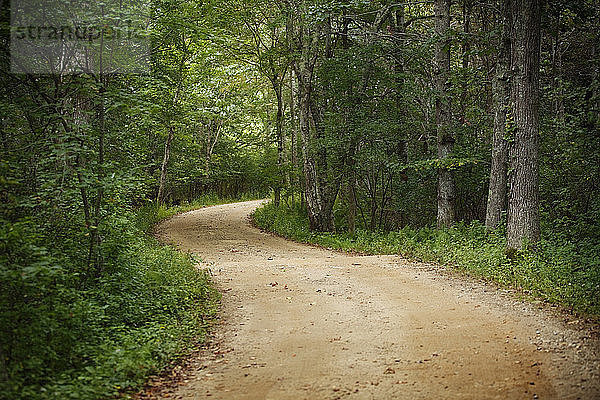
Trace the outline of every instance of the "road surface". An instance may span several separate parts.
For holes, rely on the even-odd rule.
[[[599,341],[576,319],[567,319],[541,305],[520,301],[509,291],[446,271],[442,267],[410,262],[397,256],[366,256],[350,255],[292,242],[261,231],[250,224],[248,214],[262,202],[254,201],[205,208],[176,216],[160,225],[156,234],[164,241],[195,254],[202,260],[200,268],[210,268],[216,285],[223,294],[219,325],[214,328],[208,349],[200,353],[179,384],[161,392],[162,398],[205,399],[588,399],[600,398]]]

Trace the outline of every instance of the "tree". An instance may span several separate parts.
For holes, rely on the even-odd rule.
[[[437,154],[441,165],[452,153],[455,140],[452,132],[450,106],[448,91],[450,68],[450,0],[436,0],[434,5],[436,42],[435,47],[435,80],[434,84],[436,95],[435,99],[437,138]],[[438,204],[437,221],[438,227],[446,227],[452,225],[455,220],[455,214],[454,203],[456,194],[453,173],[450,169],[442,165],[438,169],[438,189],[437,200]]]
[[[520,249],[526,241],[534,242],[540,239],[539,188],[539,83],[541,1],[513,0],[511,4],[512,15],[514,19],[512,26],[512,41],[511,54],[513,74],[511,88],[511,105],[509,118],[511,141],[509,156],[510,167],[509,176],[510,189],[508,203],[507,236],[507,248]]]
[[[509,105],[510,89],[510,82],[509,75],[511,71],[510,65],[511,57],[511,30],[512,22],[510,0],[502,0],[501,33],[499,44],[499,49],[494,80],[494,117],[492,151],[491,166],[485,224],[488,229],[495,229],[500,222],[502,213],[505,209],[507,188],[508,152],[508,143],[506,139],[506,118]]]
[[[157,59],[156,66],[162,70],[170,90],[163,112],[163,123],[167,133],[164,148],[156,199],[157,203],[164,204],[165,188],[167,180],[167,174],[173,139],[175,138],[177,120],[180,115],[180,110],[183,87],[189,67],[189,60],[192,54],[190,47],[193,40],[195,31],[187,32],[185,21],[187,4],[176,5],[172,2],[171,7],[167,7],[161,21],[165,26],[163,37],[164,42],[162,66]]]
[[[327,145],[322,141],[324,135],[320,110],[315,107],[315,85],[317,62],[321,54],[325,50],[322,41],[324,36],[326,42],[331,39],[331,31],[328,27],[330,23],[329,18],[317,19],[312,19],[307,11],[308,6],[307,2],[302,1],[297,4],[291,4],[287,7],[288,19],[287,31],[292,53],[296,55],[291,61],[297,81],[299,125],[302,138],[303,168],[305,183],[305,192],[307,208],[311,229],[318,231],[334,231],[333,208],[340,184],[340,177],[330,177],[328,169]]]
[[[271,2],[261,2],[257,1],[245,10],[243,23],[250,37],[248,49],[243,49],[252,55],[252,59],[246,59],[268,80],[275,95],[277,105],[276,109],[275,126],[277,153],[278,174],[274,189],[274,203],[279,206],[281,198],[281,191],[284,185],[284,134],[283,130],[284,116],[284,107],[283,90],[289,64],[289,58],[286,53],[287,47],[285,43],[285,24],[279,11]]]

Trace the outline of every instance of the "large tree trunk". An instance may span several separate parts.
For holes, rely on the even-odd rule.
[[[435,81],[436,99],[435,103],[436,109],[437,143],[438,159],[442,162],[450,156],[455,141],[451,129],[450,103],[448,96],[448,91],[450,67],[450,42],[449,38],[450,20],[450,0],[436,0],[434,5],[435,19],[435,31],[437,38],[435,49],[435,64],[436,74]],[[446,227],[452,225],[455,220],[454,204],[455,200],[455,187],[453,173],[448,168],[440,167],[438,171],[438,182],[437,199],[438,203],[437,222],[438,227]]]
[[[311,231],[312,230],[325,232],[334,230],[333,211],[333,206],[337,193],[337,189],[333,194],[330,186],[327,181],[326,172],[324,169],[326,160],[318,159],[322,155],[309,148],[309,146],[317,132],[317,127],[312,114],[312,109],[310,93],[310,87],[299,80],[299,87],[300,129],[302,137],[303,169],[305,180],[305,196]],[[302,79],[302,75],[296,72],[297,76],[303,81],[307,78]]]
[[[508,143],[506,139],[506,118],[510,97],[510,82],[509,78],[510,70],[511,46],[510,29],[512,22],[509,0],[504,0],[502,4],[502,31],[499,46],[498,60],[496,66],[496,75],[494,81],[494,124],[491,167],[485,225],[489,229],[495,229],[500,222],[502,213],[505,209],[507,188],[507,177]]]
[[[595,64],[592,82],[596,82],[592,90],[592,99],[595,99],[592,105],[592,115],[591,125],[597,129],[600,128],[600,84],[598,83],[600,80],[600,57],[598,54],[600,51],[600,35],[598,32],[600,28],[600,0],[594,0],[595,18],[596,24],[594,25],[596,33],[596,38],[599,38],[594,43],[591,50],[591,59],[593,64]]]
[[[461,83],[460,110],[460,122],[464,125],[466,122],[466,117],[468,94],[468,76],[470,44],[471,40],[470,36],[470,27],[471,11],[472,5],[470,0],[463,0],[462,10],[463,18],[463,26],[462,55],[462,79]]]
[[[512,116],[514,120],[514,137],[509,153],[511,171],[509,177],[510,189],[508,209],[507,234],[507,248],[520,249],[525,241],[534,242],[540,238],[539,199],[539,124],[538,116],[539,98],[540,23],[541,6],[539,0],[512,0],[512,14],[514,19],[511,51],[513,75],[512,88]]]
[[[295,19],[299,16],[298,9],[289,9],[287,32],[290,44],[295,47],[294,52],[299,56],[292,62],[298,85],[298,106],[300,129],[302,144],[303,167],[305,187],[305,199],[311,230],[322,231],[334,231],[333,206],[339,189],[340,179],[330,177],[327,153],[323,147],[315,148],[317,143],[323,132],[318,111],[314,109],[313,86],[314,72],[321,48],[322,43],[320,39],[322,33],[327,31],[327,26],[320,24],[306,27],[301,19],[297,25]]]
[[[352,235],[355,234],[357,209],[356,204],[356,169],[354,156],[358,145],[358,140],[353,139],[351,142],[350,149],[352,154],[348,157],[346,177],[346,198],[348,210],[347,211],[347,225],[348,233]],[[350,42],[348,32],[351,19],[347,17],[347,9],[342,9],[342,48],[346,50],[350,49]],[[350,85],[346,92],[346,96],[350,98],[352,97],[353,89],[352,85]],[[344,117],[344,126],[348,127],[348,113]]]
[[[396,75],[396,82],[397,92],[395,98],[397,107],[399,114],[399,122],[400,130],[398,133],[398,141],[397,153],[399,162],[405,165],[408,164],[407,140],[402,125],[406,120],[404,88],[405,84],[404,72],[405,70],[402,49],[405,44],[406,22],[404,5],[399,5],[394,14],[392,20],[394,24],[394,32],[398,37],[398,43],[396,49],[396,54],[394,64]],[[404,182],[408,180],[407,169],[403,169],[400,173],[400,181]],[[405,218],[401,217],[402,221]]]

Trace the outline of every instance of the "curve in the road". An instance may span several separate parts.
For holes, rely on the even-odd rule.
[[[261,203],[255,201],[211,207],[179,215],[161,224],[157,233],[163,240],[195,253],[203,260],[201,267],[210,268],[216,283],[223,294],[221,315],[223,323],[216,328],[210,351],[206,351],[184,384],[171,396],[188,399],[214,398],[225,399],[474,399],[593,398],[599,394],[598,343],[531,304],[517,301],[510,293],[493,286],[439,272],[434,267],[410,262],[396,256],[363,256],[349,255],[295,243],[260,231],[249,224],[247,215]]]

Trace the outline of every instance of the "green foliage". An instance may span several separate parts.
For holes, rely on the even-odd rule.
[[[149,202],[149,204],[136,210],[134,220],[136,228],[143,232],[150,233],[152,228],[159,222],[177,214],[209,206],[232,203],[234,202],[256,200],[264,197],[259,193],[254,194],[250,193],[246,193],[239,196],[226,198],[213,193],[207,193],[197,198],[190,203],[186,203],[176,206],[159,205],[154,202]]]
[[[152,4],[150,73],[146,75],[9,75],[8,30],[0,57],[1,73],[0,232],[0,398],[98,398],[139,382],[180,350],[210,313],[211,294],[206,276],[194,269],[190,259],[143,237],[157,221],[179,212],[248,194],[259,198],[285,183],[284,196],[306,190],[302,159],[314,158],[318,182],[336,199],[333,211],[338,232],[346,228],[350,197],[356,209],[356,235],[311,233],[303,210],[263,208],[254,215],[258,224],[297,240],[370,253],[396,253],[452,265],[590,313],[599,314],[600,163],[598,51],[598,10],[589,2],[549,2],[543,14],[540,107],[540,195],[544,236],[537,249],[505,254],[502,231],[490,235],[475,221],[484,219],[490,166],[494,94],[492,83],[502,18],[484,2],[452,8],[451,67],[447,100],[452,111],[453,152],[442,161],[437,153],[433,51],[436,41],[430,3],[385,4],[366,0],[319,2],[157,0]],[[464,223],[443,231],[428,228],[436,219],[437,170],[452,169],[456,186],[456,217]],[[274,146],[277,99],[274,90],[284,99],[284,155]],[[300,88],[310,83],[309,132],[299,130],[303,98]],[[165,205],[154,205],[163,168]],[[314,59],[308,81],[293,72]],[[506,121],[506,139],[510,141],[514,125],[510,114]]]
[[[332,249],[372,254],[397,254],[414,259],[443,264],[473,275],[493,280],[502,285],[518,288],[542,300],[563,305],[596,316],[600,316],[600,244],[570,242],[566,237],[551,233],[546,234],[536,248],[531,248],[512,254],[506,254],[506,241],[501,232],[490,233],[479,223],[459,224],[449,229],[440,230],[426,227],[418,229],[408,227],[387,233],[359,230],[353,235],[342,233],[316,233],[309,230],[307,217],[301,208],[276,207],[271,202],[254,212],[253,219],[259,227],[297,241],[316,244]]]
[[[267,127],[269,106],[264,83],[256,80],[257,72],[217,50],[213,42],[204,40],[214,32],[203,24],[208,20],[205,6],[195,1],[161,1],[153,2],[149,36],[152,43],[151,70],[147,75],[111,74],[16,75],[8,73],[8,53],[1,51],[2,75],[0,180],[0,399],[104,399],[125,388],[135,386],[202,337],[216,296],[205,273],[196,270],[191,259],[146,237],[156,222],[175,213],[252,194],[254,198],[269,193],[271,180],[263,178],[274,169],[273,147]],[[164,197],[166,205],[155,206],[162,166],[165,172]],[[167,134],[174,136],[167,147]]]
[[[33,222],[26,220],[10,224],[2,221],[0,232],[0,310],[0,370],[3,376],[0,385],[0,399],[95,399],[114,395],[123,389],[139,385],[150,374],[163,368],[167,361],[180,354],[193,342],[201,340],[214,310],[216,292],[211,288],[207,274],[196,269],[190,257],[165,246],[161,246],[144,231],[160,218],[172,214],[172,210],[145,208],[136,214],[130,213],[109,217],[103,243],[106,255],[103,273],[91,283],[83,278],[81,258],[55,249]]]

